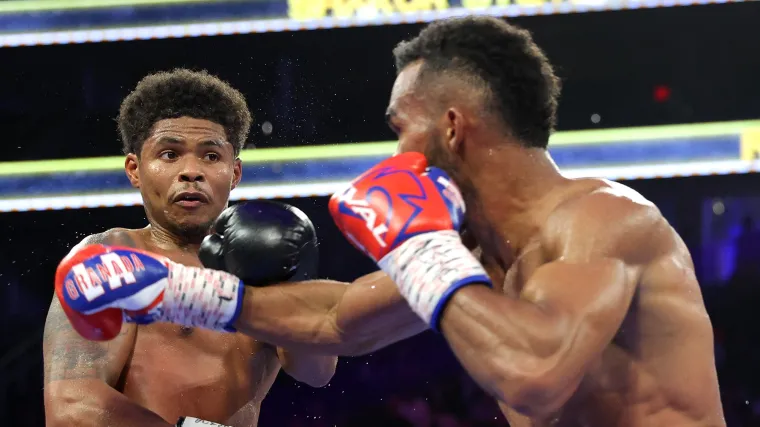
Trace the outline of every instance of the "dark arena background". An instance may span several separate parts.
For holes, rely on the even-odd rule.
[[[760,163],[760,67],[759,2],[632,0],[460,0],[252,0],[244,1],[156,0],[0,1],[0,350],[0,425],[38,427],[45,425],[42,398],[42,330],[53,290],[53,276],[57,263],[82,237],[114,227],[142,228],[147,222],[138,196],[126,182],[115,120],[120,102],[146,73],[181,67],[209,71],[244,92],[255,119],[244,154],[244,179],[232,199],[281,198],[303,209],[316,224],[321,244],[320,277],[350,281],[373,270],[374,265],[345,241],[327,213],[327,198],[337,187],[395,151],[395,143],[383,117],[395,73],[391,51],[398,42],[416,34],[428,21],[474,13],[501,16],[530,30],[554,64],[564,86],[557,133],[552,138],[551,152],[570,176],[601,176],[626,183],[656,203],[690,248],[715,330],[717,363],[728,426],[760,426],[760,229],[754,224],[760,216]],[[262,406],[261,427],[350,426],[479,427],[508,425],[494,403],[464,373],[441,336],[428,332],[367,356],[341,359],[334,379],[325,388],[311,389],[281,374]]]

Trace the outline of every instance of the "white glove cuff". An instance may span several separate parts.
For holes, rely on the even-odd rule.
[[[239,278],[231,274],[221,271],[203,268],[185,266],[180,264],[171,264],[169,268],[170,272],[164,294],[161,320],[192,327],[199,327],[221,331],[235,332],[231,324],[237,319],[242,305],[243,285]]]
[[[413,310],[435,330],[437,330],[444,307],[453,294],[461,287],[472,284],[485,284],[491,287],[491,281],[480,263],[462,243],[458,234],[454,229],[421,234],[411,238],[379,261],[379,267],[393,279]]]

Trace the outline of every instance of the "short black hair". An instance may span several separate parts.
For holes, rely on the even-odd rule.
[[[118,127],[122,140],[124,154],[132,153],[139,154],[155,123],[163,119],[185,117],[207,120],[219,124],[225,129],[226,136],[233,147],[236,156],[245,144],[251,124],[251,116],[243,95],[224,81],[204,71],[192,71],[185,69],[176,69],[170,72],[160,72],[146,76],[139,82],[134,90],[122,102],[118,119]]]
[[[478,16],[439,21],[429,25],[414,39],[400,43],[394,50],[396,65],[398,73],[413,62],[422,61],[420,76],[451,71],[474,77],[482,81],[489,90],[489,104],[503,120],[509,132],[523,144],[530,147],[546,148],[556,122],[556,113],[560,87],[560,82],[547,58],[533,40],[529,32],[497,18]]]

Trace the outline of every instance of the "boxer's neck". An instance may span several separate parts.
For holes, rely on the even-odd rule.
[[[571,181],[563,177],[546,150],[536,149],[527,149],[508,142],[484,147],[472,156],[471,181],[476,190],[473,202],[475,222],[474,226],[480,229],[478,235],[491,236],[508,243],[508,250],[492,243],[493,256],[506,259],[518,254],[534,239],[548,215],[554,208],[553,195],[557,194],[557,190]]]
[[[198,253],[202,239],[196,238],[192,238],[188,239],[187,236],[183,236],[173,233],[157,224],[152,224],[147,227],[148,234],[152,244],[160,248],[167,250],[177,250],[187,252]]]

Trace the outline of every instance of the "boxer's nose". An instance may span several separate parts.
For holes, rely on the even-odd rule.
[[[202,169],[198,163],[193,161],[185,161],[179,176],[180,182],[201,182],[205,181],[205,175],[202,170]]]
[[[187,171],[180,174],[180,181],[183,182],[202,182],[205,180],[204,176],[201,172]]]

